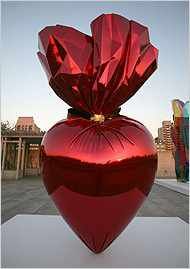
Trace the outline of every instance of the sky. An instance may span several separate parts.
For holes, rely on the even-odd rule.
[[[158,68],[134,96],[123,105],[122,104],[121,114],[131,117],[143,123],[156,138],[158,128],[160,127],[163,120],[172,120],[172,111],[171,100],[176,98],[186,102],[189,98],[189,88],[188,41],[188,2],[150,2],[120,1],[110,2],[77,2],[15,2],[2,2],[1,13],[2,11],[2,49],[1,104],[1,120],[9,120],[12,124],[16,122],[18,116],[33,116],[38,126],[43,130],[47,130],[58,121],[66,117],[69,106],[60,99],[53,91],[48,84],[48,81],[36,54],[38,50],[38,32],[48,25],[54,25],[58,24],[70,26],[90,35],[90,22],[103,13],[116,13],[125,17],[136,21],[148,27],[151,41],[152,44],[159,49],[159,53]]]

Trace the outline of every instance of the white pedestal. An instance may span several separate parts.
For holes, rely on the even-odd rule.
[[[77,237],[70,229],[60,216],[23,215],[18,215],[2,225],[2,267],[32,268],[52,268],[77,267],[81,268],[88,267],[104,267],[108,268],[115,267],[157,268],[176,267],[188,267],[188,224],[178,218],[166,217],[136,217],[120,236],[111,244],[107,250],[100,254],[93,254]]]

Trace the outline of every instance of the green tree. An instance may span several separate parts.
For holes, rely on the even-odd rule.
[[[9,121],[1,121],[1,135],[14,134],[15,132],[15,128],[11,125]]]

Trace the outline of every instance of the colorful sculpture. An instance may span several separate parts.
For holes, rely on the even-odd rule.
[[[157,49],[152,46],[149,40],[148,29],[134,21],[130,21],[123,17],[115,14],[102,14],[91,23],[92,37],[82,33],[70,27],[62,26],[48,26],[39,33],[39,57],[48,77],[50,85],[58,96],[72,107],[69,111],[68,118],[55,124],[46,134],[43,139],[41,149],[41,160],[43,180],[46,188],[65,220],[86,245],[94,252],[98,253],[106,249],[130,222],[147,196],[153,183],[157,165],[157,153],[151,135],[145,127],[137,121],[119,114],[119,106],[129,99],[142,85],[157,67]]]
[[[185,181],[189,181],[189,101],[188,101],[184,104],[183,109],[183,116],[182,133],[182,141],[184,145],[185,149],[185,159],[186,157],[185,164],[184,179]]]
[[[189,102],[185,102],[187,103],[185,104],[180,100],[176,99],[172,101],[172,105],[174,116],[173,114],[174,125],[172,131],[172,136],[175,147],[174,151],[175,167],[177,180],[181,181],[185,181],[185,182],[189,180],[189,125],[188,110]]]

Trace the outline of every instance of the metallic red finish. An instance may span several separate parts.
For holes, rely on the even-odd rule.
[[[110,115],[119,106],[128,100],[142,85],[154,71],[157,67],[157,62],[158,50],[151,44],[149,39],[148,28],[134,21],[130,21],[124,17],[114,14],[103,14],[94,20],[91,24],[92,36],[88,36],[73,28],[59,25],[45,27],[39,34],[39,49],[38,56],[46,72],[50,85],[58,96],[72,107],[81,110],[96,114]]]
[[[41,149],[41,160],[43,179],[48,192],[51,196],[62,215],[69,225],[89,248],[96,253],[103,251],[122,231],[132,219],[148,194],[153,183],[157,165],[157,156],[152,137],[148,131],[141,123],[123,116],[117,115],[118,107],[130,98],[156,69],[158,52],[150,43],[147,28],[135,22],[115,14],[102,14],[91,23],[92,37],[72,28],[59,25],[46,27],[39,34],[39,49],[38,56],[47,74],[50,85],[58,96],[76,110],[90,112],[89,120],[76,116],[59,122],[50,129],[43,138]],[[99,122],[95,122],[98,118]]]
[[[41,161],[43,178],[45,186],[63,217],[73,230],[93,252],[98,253],[107,248],[110,244],[122,231],[132,219],[148,194],[153,183],[157,165],[157,156],[152,137],[146,128],[140,123],[132,119],[122,116],[117,116],[101,123],[88,120],[78,117],[72,117],[66,120],[61,121],[54,125],[45,135],[42,142],[41,151]]]

